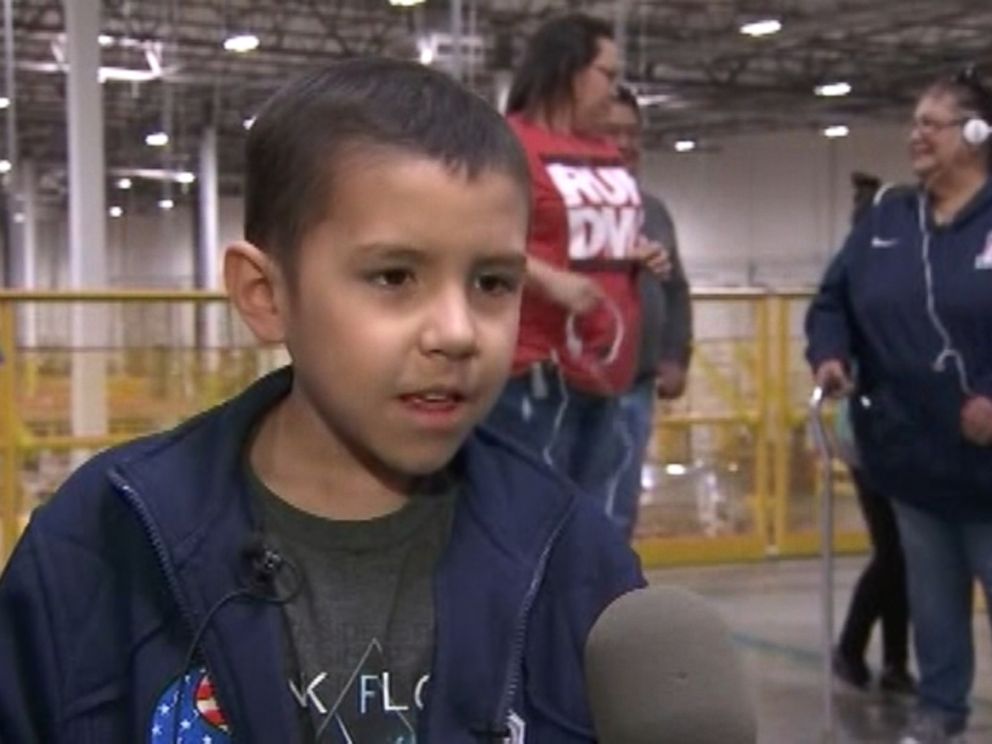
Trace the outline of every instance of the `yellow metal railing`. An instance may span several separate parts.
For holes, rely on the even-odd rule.
[[[15,344],[14,306],[8,302],[0,303],[0,456],[2,460],[0,471],[0,536],[2,542],[0,549],[0,561],[4,561],[19,532],[18,471],[14,397],[15,398],[14,376]]]
[[[277,350],[257,347],[222,294],[184,291],[42,292],[0,291],[0,565],[8,554],[31,509],[46,499],[79,460],[90,452],[175,423],[227,397],[286,358]],[[636,545],[646,565],[762,559],[766,556],[812,554],[817,548],[815,516],[816,468],[805,431],[805,398],[811,384],[802,357],[801,313],[810,295],[802,291],[717,290],[693,292],[697,331],[688,394],[680,401],[659,406],[649,460],[656,482],[646,491]],[[79,402],[71,380],[87,363],[96,365],[107,402],[105,430],[77,435],[72,412]],[[851,498],[851,517],[837,535],[837,549],[857,549],[866,545]],[[100,308],[98,341],[71,330],[79,308]]]
[[[657,529],[650,496],[644,501],[636,546],[646,566],[755,560],[771,556],[815,555],[819,545],[816,505],[820,489],[814,453],[807,431],[806,399],[811,388],[810,375],[803,354],[805,343],[802,322],[811,294],[809,290],[759,291],[694,291],[694,307],[697,312],[711,303],[735,309],[729,316],[737,321],[750,316],[749,332],[731,337],[731,347],[723,363],[711,355],[720,345],[704,327],[698,330],[687,405],[660,411],[655,423],[654,468],[672,468],[671,432],[717,428],[724,439],[743,435],[750,447],[750,460],[738,469],[750,477],[734,480],[728,473],[742,453],[719,452],[709,460],[724,468],[723,500],[750,518],[738,519],[738,526],[711,535],[691,524],[681,530]],[[838,478],[838,525],[834,539],[835,551],[861,551],[868,546],[852,487]],[[709,401],[694,399],[692,392],[699,384],[713,389]],[[676,490],[668,479],[656,487],[662,502]],[[704,468],[705,478],[720,483],[719,467]],[[671,508],[661,520],[667,526],[674,521]],[[741,377],[750,377],[750,384],[740,385]],[[681,451],[682,462],[694,460]],[[846,475],[841,465],[837,464],[838,475]]]

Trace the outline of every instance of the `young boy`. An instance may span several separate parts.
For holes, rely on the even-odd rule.
[[[644,584],[636,559],[597,510],[537,460],[487,431],[474,431],[506,381],[515,344],[528,224],[528,171],[514,136],[494,110],[441,74],[415,64],[369,59],[341,63],[288,86],[267,104],[250,131],[247,152],[246,240],[229,247],[223,267],[231,300],[260,341],[285,343],[294,364],[252,385],[238,397],[172,431],[99,455],[70,478],[55,498],[35,514],[0,582],[0,741],[13,743],[220,742],[439,742],[586,742],[594,739],[583,690],[582,647],[597,614],[618,595]]]

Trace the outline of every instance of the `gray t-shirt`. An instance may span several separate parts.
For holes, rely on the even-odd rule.
[[[433,575],[448,539],[458,486],[449,479],[437,479],[395,513],[367,521],[333,521],[298,510],[271,492],[249,468],[249,477],[266,541],[292,561],[300,575],[284,570],[277,575],[277,588],[282,595],[298,580],[301,591],[283,607],[287,637],[287,683],[300,706],[307,740],[321,743],[414,744],[417,717],[430,674],[434,640]]]

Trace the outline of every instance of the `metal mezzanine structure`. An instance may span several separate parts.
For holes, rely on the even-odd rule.
[[[167,428],[236,393],[254,378],[286,361],[281,348],[258,348],[221,293],[163,291],[65,292],[0,291],[0,556],[6,555],[32,508],[46,501],[78,462],[92,452],[149,432]],[[793,331],[809,293],[775,293],[753,290],[698,290],[693,296],[697,314],[719,314],[732,320],[697,338],[690,386],[685,398],[660,410],[650,453],[637,546],[647,565],[752,560],[778,555],[805,555],[815,551],[817,471],[805,425],[809,374],[801,357],[802,338]],[[107,424],[99,431],[76,432],[71,414],[74,404],[73,367],[100,365]],[[96,306],[106,327],[98,345],[79,343],[68,332],[67,316]],[[849,499],[835,542],[838,549],[859,549],[866,545],[854,499]],[[28,313],[35,315],[36,331],[29,344],[18,331]],[[220,331],[204,335],[204,322],[210,317]]]
[[[331,60],[366,54],[386,54],[415,59],[428,50],[431,63],[451,70],[491,100],[520,57],[525,40],[541,21],[558,11],[582,10],[614,21],[625,48],[626,76],[648,103],[649,141],[662,147],[685,135],[714,141],[727,134],[901,118],[923,82],[967,63],[992,64],[992,6],[972,0],[587,0],[431,0],[412,8],[394,8],[385,0],[103,0],[101,34],[106,141],[113,144],[106,162],[107,182],[122,173],[168,168],[196,170],[198,143],[205,128],[217,129],[222,193],[239,193],[244,122],[286,77]],[[38,165],[41,194],[53,202],[64,201],[66,188],[65,17],[63,0],[16,0],[12,6],[13,100],[17,118],[16,148]],[[777,18],[784,24],[781,33],[756,39],[739,34],[740,24],[759,18]],[[237,55],[222,48],[225,37],[248,31],[259,38],[258,50]],[[845,79],[854,88],[848,97],[832,99],[813,96],[815,84]],[[134,198],[151,203],[162,193],[160,183],[137,180]],[[143,137],[155,129],[168,130],[171,140],[165,148],[147,148]],[[178,193],[196,187],[187,184],[175,187]]]

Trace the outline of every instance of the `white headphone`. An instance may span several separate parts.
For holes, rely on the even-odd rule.
[[[962,131],[963,139],[970,145],[974,147],[979,147],[987,141],[992,133],[992,128],[984,119],[974,116],[967,119],[964,124]]]

